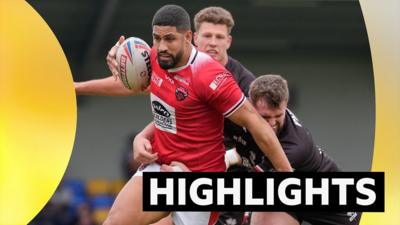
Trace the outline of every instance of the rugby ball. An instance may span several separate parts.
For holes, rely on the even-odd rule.
[[[140,38],[135,37],[131,37],[127,39],[118,47],[116,55],[116,59],[118,63],[119,77],[125,87],[131,90],[136,92],[140,92],[146,89],[150,82],[151,71],[150,54],[150,48],[148,44]]]

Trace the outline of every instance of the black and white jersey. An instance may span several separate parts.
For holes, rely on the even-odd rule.
[[[246,68],[239,62],[231,57],[229,55],[228,61],[225,67],[228,71],[230,71],[240,88],[245,95],[246,96],[248,96],[249,87],[251,82],[255,80],[255,76]]]
[[[309,131],[305,128],[291,111],[287,109],[286,112],[284,125],[278,135],[279,141],[292,167],[295,171],[312,172],[328,172],[339,171],[339,170],[335,162],[319,147],[315,144]],[[229,122],[225,127],[225,132],[233,141],[238,153],[242,156],[243,165],[246,167],[252,168],[256,165],[262,165],[262,169],[265,171],[273,170],[271,162],[266,158],[257,145],[249,132],[246,129]]]
[[[238,61],[233,58],[229,56],[228,61],[225,67],[228,71],[230,71],[233,76],[234,79],[237,83],[244,94],[244,95],[248,97],[248,93],[250,84],[254,79],[255,81],[255,76],[246,68]],[[226,135],[225,130],[229,127],[234,126],[234,123],[229,120],[230,119],[225,119],[224,122],[224,143],[227,149],[234,147],[234,144],[231,139],[229,135]]]

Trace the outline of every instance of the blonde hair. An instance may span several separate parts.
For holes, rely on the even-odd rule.
[[[207,22],[215,24],[221,24],[226,25],[228,29],[228,33],[231,33],[231,31],[234,25],[234,21],[232,16],[230,12],[222,7],[218,7],[212,6],[213,7],[208,7],[201,10],[195,15],[194,19],[194,23],[196,31],[198,31],[200,27],[203,22]]]

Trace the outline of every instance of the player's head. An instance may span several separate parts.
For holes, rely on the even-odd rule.
[[[182,7],[175,5],[165,5],[156,12],[152,20],[153,36],[153,47],[157,48],[159,65],[164,69],[168,69],[183,65],[187,62],[182,62],[184,54],[190,54],[192,35],[189,14]]]
[[[250,100],[258,112],[271,126],[276,133],[279,133],[284,124],[285,118],[285,110],[286,110],[289,98],[289,92],[288,88],[287,81],[279,75],[263,75],[254,80],[250,85],[249,94]]]
[[[234,21],[231,13],[223,8],[219,7],[208,7],[201,10],[195,15],[194,20],[195,29],[196,31],[194,35],[194,41],[198,49],[205,52],[218,61],[225,65],[228,60],[228,56],[227,51],[230,46],[232,41],[232,37],[230,33],[234,25]]]

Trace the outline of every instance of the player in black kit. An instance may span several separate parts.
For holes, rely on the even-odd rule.
[[[231,32],[234,26],[234,21],[230,12],[221,7],[216,7],[207,7],[199,11],[194,18],[195,31],[194,36],[194,42],[198,49],[206,53],[219,62],[230,72],[231,72],[235,80],[245,95],[247,95],[250,83],[255,79],[254,75],[239,62],[228,55],[228,50],[230,47],[232,39]]]
[[[247,97],[250,84],[255,78],[254,75],[239,62],[228,55],[228,50],[230,47],[232,39],[231,32],[234,26],[234,20],[230,12],[221,7],[213,7],[207,7],[199,11],[194,18],[194,23],[196,32],[194,34],[194,42],[200,51],[204,51],[225,66],[226,69],[231,72],[235,80],[243,92]],[[243,212],[221,212],[216,225],[240,225],[243,219]],[[229,148],[233,147],[233,143],[228,136],[224,135],[224,142],[226,147]],[[231,122],[227,119],[224,120],[224,129]],[[242,168],[234,167],[229,171],[234,171]]]
[[[265,75],[259,77],[251,83],[249,93],[250,100],[260,115],[269,123],[276,133],[281,144],[291,164],[294,171],[311,172],[330,172],[339,171],[339,169],[334,161],[319,147],[314,142],[310,133],[300,122],[297,118],[287,107],[289,96],[287,81],[278,75]],[[346,212],[342,213],[324,212],[256,212],[252,214],[251,225],[267,225],[271,224],[276,225],[298,225],[305,221],[314,225],[355,225],[359,223],[360,213],[356,212]],[[225,133],[232,138],[237,151],[242,159],[242,165],[260,172],[274,171],[272,165],[259,149],[249,132],[243,128],[230,123],[225,126]]]

